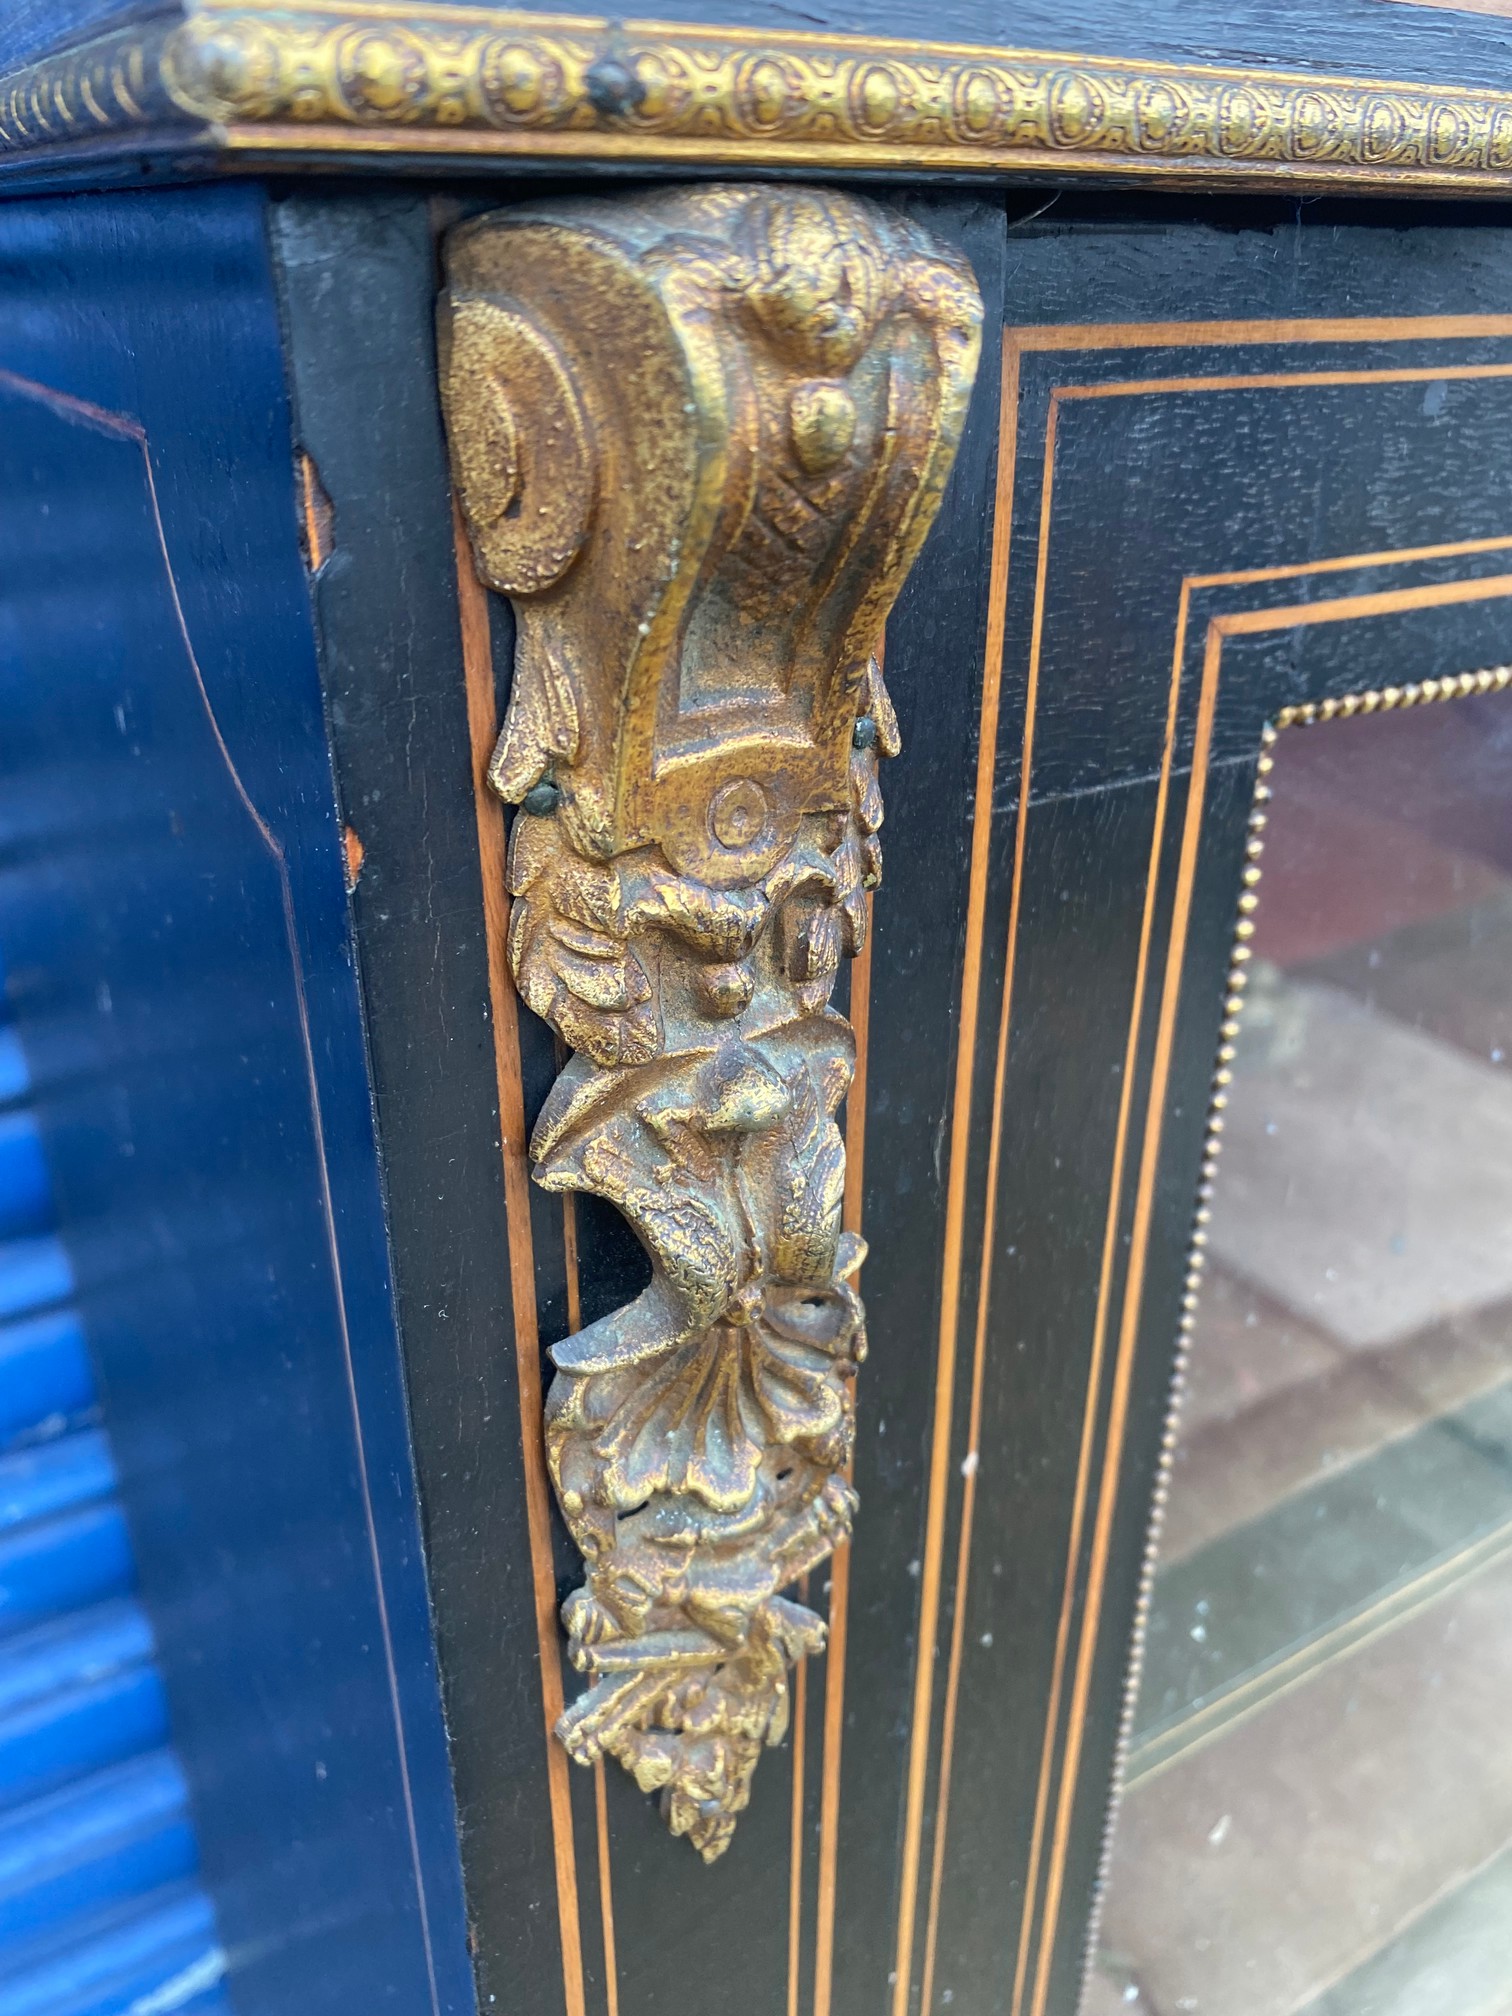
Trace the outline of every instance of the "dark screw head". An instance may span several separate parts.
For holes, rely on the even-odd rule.
[[[861,716],[855,721],[853,729],[853,745],[859,749],[868,749],[874,747],[877,741],[877,724],[873,716]]]
[[[525,795],[521,802],[521,811],[534,816],[548,816],[554,813],[562,801],[563,793],[555,783],[547,779],[537,783]]]
[[[605,56],[594,63],[587,72],[584,81],[589,100],[597,111],[607,116],[621,115],[637,110],[646,95],[646,86],[642,79],[616,58]]]

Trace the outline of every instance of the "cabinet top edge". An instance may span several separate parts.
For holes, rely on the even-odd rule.
[[[1067,183],[1094,176],[1128,184],[1372,194],[1504,195],[1512,189],[1512,90],[1290,70],[892,38],[366,0],[198,0],[188,12],[136,21],[40,57],[0,78],[0,183],[76,185],[222,168],[265,172],[284,167],[478,173],[529,166],[907,174]]]

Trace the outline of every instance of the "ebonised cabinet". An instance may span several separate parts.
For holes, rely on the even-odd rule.
[[[109,1706],[29,1776],[32,1721],[11,1736],[15,1886],[0,1921],[0,2009],[794,2016],[1486,2008],[1512,1966],[1497,1943],[1511,1801],[1485,1702],[1505,1679],[1504,996],[1512,304],[1508,35],[1495,16],[1366,0],[1131,25],[831,9],[605,23],[471,7],[23,8],[0,30],[1,1372],[18,1558],[42,1564],[0,1646],[23,1705],[53,1645],[104,1629],[135,1576],[166,1711]],[[113,1804],[123,1758],[183,1773],[159,1820]],[[72,1861],[45,1844],[57,1800],[102,1817]],[[63,1727],[76,1669],[43,1683],[37,1728]],[[643,1688],[591,1724],[588,1683]]]

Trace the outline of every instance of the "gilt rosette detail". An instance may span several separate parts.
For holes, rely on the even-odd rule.
[[[545,1427],[549,1474],[588,1575],[562,1607],[570,1661],[589,1681],[557,1729],[578,1762],[613,1755],[710,1861],[727,1847],[762,1748],[786,1732],[791,1665],[824,1646],[824,1622],[790,1592],[851,1532],[856,1369],[865,1355],[860,1236],[841,1227],[845,1153],[836,1115],[853,1076],[854,1037],[829,1000],[841,959],[860,950],[881,865],[879,762],[898,753],[898,727],[872,645],[937,508],[971,392],[982,311],[961,257],[879,206],[826,192],[712,187],[620,202],[595,201],[487,216],[452,234],[442,315],[443,387],[459,494],[482,578],[515,601],[515,686],[489,777],[518,811],[511,838],[509,956],[521,997],[572,1049],[530,1142],[539,1184],[608,1198],[636,1231],[651,1265],[643,1293],[555,1345]]]

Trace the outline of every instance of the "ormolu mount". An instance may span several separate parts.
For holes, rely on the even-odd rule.
[[[490,214],[451,235],[442,316],[443,387],[457,483],[481,578],[514,600],[519,638],[511,703],[489,777],[518,813],[510,851],[510,959],[522,997],[573,1049],[532,1136],[539,1183],[612,1199],[647,1247],[653,1279],[637,1300],[556,1345],[546,1427],[550,1472],[588,1577],[562,1608],[572,1662],[593,1682],[558,1725],[576,1760],[615,1755],[710,1861],[728,1844],[761,1748],[785,1733],[791,1662],[823,1647],[822,1620],[782,1593],[850,1532],[855,1368],[864,1353],[860,1238],[840,1229],[845,1152],[834,1118],[854,1068],[852,1030],[827,1004],[841,956],[859,950],[880,868],[878,759],[898,753],[897,727],[873,647],[939,504],[979,356],[981,302],[965,261],[900,216],[846,195],[789,187],[711,187]]]

